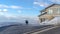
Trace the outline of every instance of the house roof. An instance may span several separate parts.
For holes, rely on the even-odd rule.
[[[60,4],[51,4],[51,5],[47,7],[40,11],[43,12],[47,9],[55,5],[60,5]]]
[[[43,15],[47,13],[48,12],[46,12],[42,14],[38,16],[38,17]]]
[[[55,5],[60,5],[60,4],[52,4],[49,6],[40,11],[40,12],[44,12],[47,9]],[[44,14],[39,15],[38,17],[44,15]],[[46,13],[45,14],[46,14]]]

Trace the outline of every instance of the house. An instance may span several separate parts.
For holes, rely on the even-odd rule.
[[[41,11],[40,10],[41,14],[37,17],[39,17],[40,22],[43,22],[47,20],[50,20],[57,16],[60,16],[60,4],[53,4],[47,7]]]

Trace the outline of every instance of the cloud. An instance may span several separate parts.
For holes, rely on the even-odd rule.
[[[9,8],[9,6],[1,4],[0,3],[0,8]]]
[[[0,12],[0,16],[4,15],[4,13],[2,12]]]
[[[7,9],[3,9],[3,12],[7,12],[8,10]]]
[[[48,0],[51,1],[53,3],[60,3],[60,0]]]
[[[32,4],[38,5],[42,7],[46,7],[50,5],[48,3],[40,2],[35,2]]]
[[[35,2],[32,4],[39,4],[39,2]]]
[[[22,6],[10,5],[10,6],[2,4],[0,4],[0,8],[8,8],[17,9],[21,9],[22,7]]]
[[[18,9],[18,13],[21,13],[23,11],[19,10]]]
[[[55,3],[56,4],[60,4],[60,0],[35,0],[33,3],[35,7],[37,5],[41,7],[47,7],[52,4]]]
[[[32,3],[35,5],[38,5],[42,7],[46,7],[54,3],[56,4],[60,4],[60,0],[36,0]]]
[[[14,18],[18,17],[17,16],[6,13],[8,14],[4,15],[7,19]]]
[[[2,15],[3,18],[4,16],[8,19],[12,18],[16,18],[18,16],[15,15],[4,12],[0,12],[0,19]]]
[[[0,12],[2,12],[2,9],[0,9]]]
[[[0,12],[7,12],[9,10],[5,9],[0,9]]]
[[[19,6],[10,6],[10,8],[15,9],[21,9],[23,7]]]
[[[39,4],[40,6],[45,7],[49,6],[49,4],[45,3],[44,4],[43,2]]]
[[[0,16],[8,14],[7,12],[9,11],[6,9],[0,9]]]
[[[9,9],[7,8],[14,9],[24,9],[31,10],[33,8],[25,8],[21,6],[11,5],[0,4],[0,8],[2,8]]]

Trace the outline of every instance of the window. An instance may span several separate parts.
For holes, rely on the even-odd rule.
[[[60,8],[58,8],[58,14],[60,14]]]
[[[48,14],[52,14],[53,12],[53,10],[51,9],[49,9]]]

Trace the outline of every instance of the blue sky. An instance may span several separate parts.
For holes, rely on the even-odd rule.
[[[0,8],[1,10],[6,9],[8,12],[8,14],[16,15],[25,16],[37,16],[39,12],[39,11],[34,9],[33,6],[33,4],[34,0],[0,0],[0,3],[3,7]]]
[[[60,0],[0,0],[0,15],[4,15],[8,16],[11,15],[9,16],[13,15],[17,16],[15,15],[24,16],[31,16],[35,17],[39,15],[41,10],[45,8],[54,3],[59,3]]]

